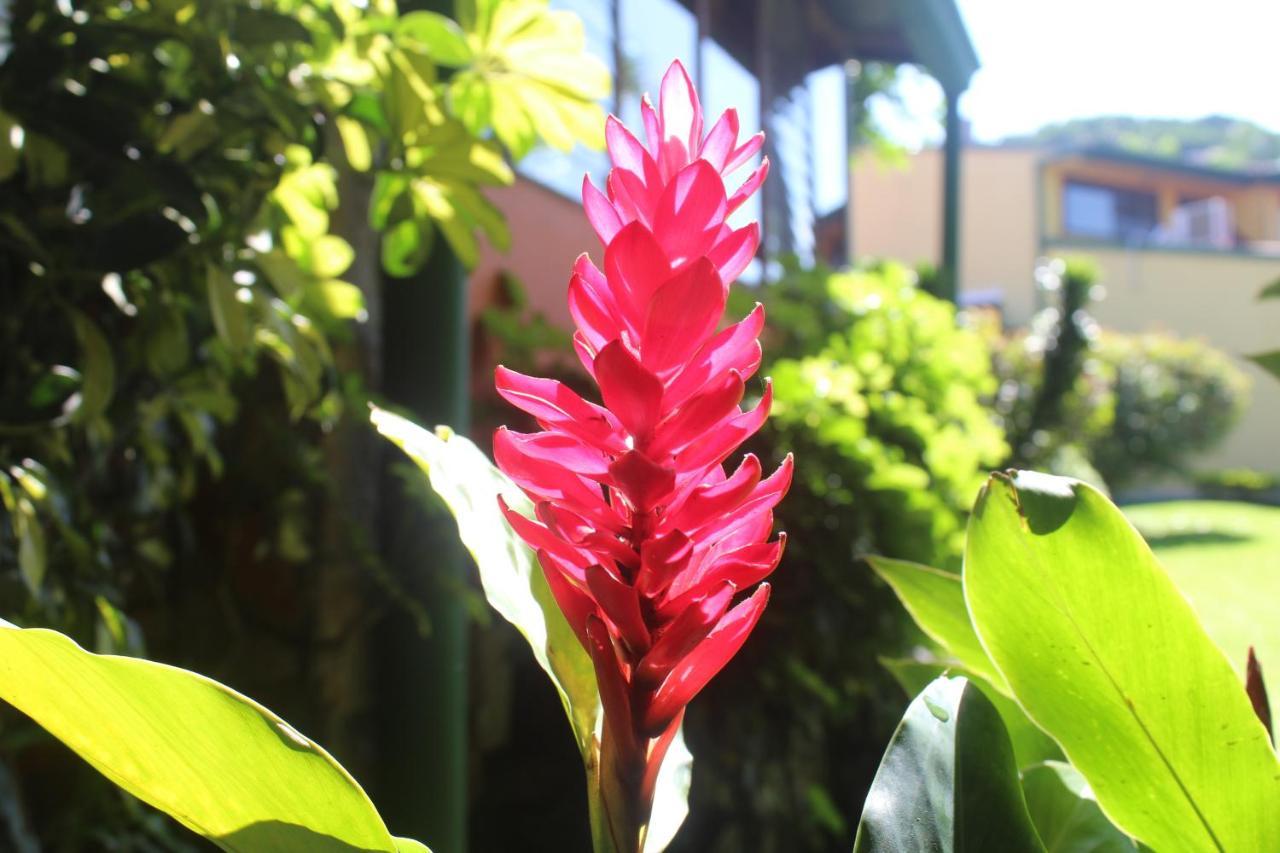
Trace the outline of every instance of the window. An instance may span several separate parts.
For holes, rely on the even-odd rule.
[[[1154,194],[1068,180],[1064,189],[1063,202],[1063,224],[1065,235],[1120,242],[1145,241],[1158,226],[1156,198]]]

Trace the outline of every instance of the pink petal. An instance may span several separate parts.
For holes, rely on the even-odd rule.
[[[675,486],[674,472],[670,467],[659,464],[640,451],[632,450],[619,457],[608,469],[612,480],[624,494],[632,508],[640,512],[647,512],[659,505]]]
[[[591,655],[605,713],[606,738],[610,736],[619,739],[618,750],[625,754],[635,749],[629,691],[618,654],[607,626],[598,616],[592,615],[586,618],[587,649]]]
[[[757,622],[769,597],[770,588],[767,583],[760,585],[752,596],[729,611],[702,643],[681,661],[658,689],[644,715],[643,730],[650,733],[659,732],[728,662],[738,651]]]
[[[547,551],[563,561],[567,567],[571,567],[580,579],[584,579],[583,570],[592,557],[589,553],[568,543],[546,527],[510,509],[504,500],[499,496],[498,501],[500,510],[512,530],[527,544],[536,551]]]
[[[738,405],[742,399],[745,387],[741,377],[732,371],[720,379],[718,385],[707,389],[692,398],[659,425],[656,436],[651,445],[651,452],[665,455],[679,452],[689,445],[715,432],[725,420],[739,412]]]
[[[761,186],[769,171],[770,161],[766,156],[760,165],[734,193],[727,202],[727,209],[730,214],[739,208]]]
[[[672,62],[664,76],[660,88],[659,107],[663,136],[662,163],[668,176],[684,166],[692,152],[696,150],[702,134],[702,114],[696,90],[683,65],[677,60]]]
[[[606,119],[605,135],[607,148],[614,168],[630,172],[643,179],[647,173],[645,159],[651,159],[644,147],[624,125],[615,117],[611,115]]]
[[[531,377],[500,366],[495,370],[495,386],[499,394],[506,400],[535,418],[545,427],[554,426],[604,448],[619,452],[623,449],[621,426],[607,409],[584,400],[560,381]]]
[[[634,589],[614,577],[600,565],[593,565],[586,568],[586,579],[588,587],[603,614],[612,623],[631,652],[636,655],[644,654],[650,645],[649,631],[641,614],[638,598]]]
[[[721,463],[732,450],[756,432],[767,418],[772,402],[772,384],[766,380],[765,392],[759,404],[752,410],[732,417],[720,424],[718,428],[707,433],[691,443],[677,455],[677,469],[690,470]]]
[[[728,608],[736,591],[734,585],[726,582],[719,585],[703,597],[686,608],[667,625],[637,666],[633,679],[634,683],[643,688],[657,687],[671,670],[699,644],[703,641]]]
[[[643,363],[659,374],[663,374],[684,363],[714,330],[724,312],[726,293],[715,267],[705,258],[700,258],[658,287],[650,300],[641,336],[641,356]]]
[[[626,315],[635,320],[635,328],[639,326],[647,312],[648,303],[654,291],[672,275],[671,265],[661,246],[647,228],[639,222],[633,222],[623,228],[605,249],[604,268],[611,293]]]
[[[749,138],[730,155],[722,172],[727,175],[731,173],[747,162],[763,147],[764,139],[764,133],[761,131]]]
[[[590,649],[586,628],[587,620],[595,615],[595,603],[589,596],[570,581],[558,563],[546,551],[539,551],[537,555],[545,578],[553,597],[579,641],[585,648]]]
[[[613,206],[608,199],[591,181],[589,176],[584,176],[582,188],[582,197],[584,209],[588,219],[603,245],[607,245],[621,228],[623,224]]]
[[[708,133],[699,152],[699,157],[707,162],[718,171],[722,171],[735,143],[739,129],[739,123],[737,111],[731,108],[726,110]]]
[[[708,257],[719,270],[723,282],[727,286],[734,282],[755,256],[759,245],[760,236],[758,224],[753,222],[742,228],[731,232],[728,236],[718,242],[708,253]]]
[[[678,510],[667,512],[662,523],[662,529],[678,529],[687,532],[700,528],[710,520],[729,513],[748,497],[760,481],[762,472],[760,462],[754,454],[747,454],[732,477],[719,483],[709,483],[696,487]]]
[[[595,358],[594,371],[605,405],[638,442],[649,435],[660,416],[663,388],[658,378],[638,361],[621,341],[613,341],[604,347]]]
[[[742,321],[723,330],[698,350],[668,387],[664,401],[669,408],[677,406],[699,391],[710,379],[736,369],[744,379],[755,373],[760,361],[760,346],[757,339],[764,324],[764,309],[758,303],[752,312]]]
[[[717,171],[705,160],[697,160],[680,171],[664,190],[657,206],[653,221],[653,235],[671,260],[675,264],[703,255],[710,249],[727,213],[727,203],[723,181]]]
[[[745,589],[755,585],[770,575],[778,565],[785,547],[786,535],[782,533],[776,542],[763,542],[745,546],[712,561],[688,585],[688,590],[678,594],[674,587],[658,610],[659,616],[668,616],[680,613],[707,594],[725,583],[730,583],[738,589]]]
[[[648,146],[647,150],[656,161],[661,150],[662,134],[661,122],[647,93],[641,100],[641,113]]]
[[[640,569],[636,577],[636,587],[644,596],[651,597],[660,594],[687,565],[693,553],[693,544],[689,538],[679,530],[675,530],[659,538],[646,539],[640,545]]]
[[[502,428],[503,440],[526,458],[538,460],[561,467],[571,472],[595,479],[602,478],[607,474],[610,460],[602,451],[586,444],[574,437],[558,431],[547,431],[531,434],[519,433]]]

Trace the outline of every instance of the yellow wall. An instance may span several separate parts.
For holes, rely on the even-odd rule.
[[[1036,197],[1036,180],[1039,152],[1028,149],[997,149],[971,148],[963,151],[961,167],[960,254],[959,288],[962,294],[993,290],[1002,293],[1005,321],[1015,326],[1025,323],[1034,311],[1032,279],[1037,253],[1039,228]],[[857,257],[889,257],[912,263],[919,261],[939,263],[941,247],[942,176],[940,152],[930,149],[911,156],[905,169],[888,166],[871,154],[856,159],[851,179],[850,232]]]

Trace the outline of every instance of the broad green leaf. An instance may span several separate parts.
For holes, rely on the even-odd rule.
[[[576,142],[595,148],[603,147],[604,114],[597,102],[609,96],[612,86],[607,66],[587,52],[582,20],[569,11],[548,9],[546,0],[508,0],[500,3],[469,4],[476,13],[460,10],[459,19],[466,34],[472,57],[467,68],[450,82],[450,101],[473,130],[480,116],[488,115],[497,138],[519,160],[541,139],[559,150],[569,150]]]
[[[340,280],[319,281],[309,288],[310,296],[320,303],[329,314],[338,319],[352,319],[360,317],[364,311],[363,293],[354,285]]]
[[[1247,356],[1251,361],[1277,378],[1280,378],[1280,350],[1274,350],[1268,352]]]
[[[1012,743],[1017,767],[1022,768],[1063,757],[1061,749],[1027,717],[1026,713],[1008,696],[995,688],[981,676],[962,666],[944,663],[882,658],[880,662],[903,688],[909,698],[915,698],[933,680],[943,675],[964,677],[983,692],[997,709]]]
[[[920,564],[876,556],[866,558],[881,579],[890,585],[920,629],[964,665],[1000,691],[1008,694],[1008,687],[988,657],[973,629],[965,602],[960,576]]]
[[[997,711],[981,690],[963,678],[941,677],[929,684],[909,706],[886,751],[866,799],[854,846],[855,853],[951,853],[955,851],[1004,851],[1030,853],[1044,850],[1032,824],[1023,798],[1010,742]]]
[[[1110,823],[1099,807],[1086,781],[1071,765],[1057,761],[1048,761],[1024,770],[1022,780],[1023,790],[1029,812],[1048,853],[1135,853],[1137,847],[1132,840]]]
[[[323,750],[266,709],[217,682],[188,671],[140,659],[90,654],[56,631],[19,629],[0,621],[0,697],[36,721],[123,789],[165,812],[225,850],[242,853],[309,853],[313,851],[398,851],[396,844],[360,786]],[[420,845],[398,849],[421,850]]]
[[[970,521],[964,572],[965,592],[975,629],[1026,713],[1061,745],[1068,759],[1087,778],[1101,807],[1119,828],[1157,850],[1222,851],[1271,849],[1280,837],[1280,764],[1229,662],[1203,631],[1193,611],[1124,516],[1092,487],[1074,480],[1026,472],[994,476],[980,494]]]
[[[428,11],[414,11],[400,17],[396,32],[397,38],[412,47],[422,50],[436,63],[448,66],[462,65],[471,61],[472,55],[466,36],[455,21],[443,15]]]
[[[532,502],[473,443],[442,426],[433,433],[385,410],[374,408],[371,417],[376,429],[407,453],[426,472],[432,487],[454,515],[462,541],[474,558],[488,603],[523,634],[539,664],[556,686],[587,769],[593,833],[598,851],[609,849],[607,823],[598,800],[599,744],[602,711],[593,665],[555,602],[533,552],[512,531],[500,512],[498,500],[501,496],[512,510],[533,518]],[[681,732],[673,742],[659,774],[653,812],[644,853],[659,853],[670,841],[686,815],[691,759]]]

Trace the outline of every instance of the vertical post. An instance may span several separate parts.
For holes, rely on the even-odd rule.
[[[936,295],[953,303],[957,301],[959,274],[959,206],[961,149],[963,144],[961,125],[958,112],[959,92],[948,88],[946,95],[943,190],[943,216],[941,266],[938,282],[939,291]]]
[[[855,59],[849,59],[844,63],[845,86],[845,122],[846,138],[845,179],[847,190],[844,253],[843,263],[851,267],[855,264],[856,250],[854,239],[854,165],[857,148],[860,142],[859,131],[860,112],[863,107],[859,84],[862,68],[861,63]]]
[[[394,833],[424,840],[437,853],[463,853],[466,849],[468,750],[467,614],[460,594],[466,582],[467,563],[452,517],[406,498],[401,482],[388,472],[383,481],[382,553],[389,570],[408,597],[423,607],[428,625],[423,626],[408,607],[392,605],[378,636],[378,802]],[[423,426],[447,425],[463,431],[469,419],[468,383],[469,343],[467,282],[461,265],[439,234],[424,270],[409,279],[383,278],[384,391],[389,400],[408,409]]]
[[[768,282],[770,249],[774,222],[771,200],[778,190],[777,158],[774,154],[774,143],[769,126],[769,122],[774,95],[773,65],[771,51],[773,34],[772,22],[773,0],[758,0],[756,5],[755,36],[754,47],[759,94],[760,129],[766,132],[764,154],[773,161],[775,176],[771,181],[766,181],[760,192],[761,202],[760,225],[761,238],[759,252],[762,262],[762,281]]]
[[[376,641],[377,801],[394,834],[422,839],[437,853],[463,853],[467,848],[467,791],[469,750],[467,617],[462,594],[468,566],[452,517],[440,511],[433,512],[405,494],[402,483],[387,468],[383,476],[383,511],[380,550],[387,569],[411,602],[393,603],[380,625]],[[383,276],[383,390],[389,401],[408,410],[423,426],[447,425],[461,432],[469,420],[468,376],[470,359],[467,280],[461,264],[438,231],[424,270],[404,280]],[[422,9],[451,15],[453,0],[398,0],[401,13]],[[386,459],[403,460],[399,452],[388,446]],[[414,606],[425,619],[415,618]]]
[[[694,63],[694,85],[700,96],[705,102],[706,92],[704,45],[704,41],[712,37],[711,20],[711,7],[710,0],[696,0],[695,7],[696,33]]]

